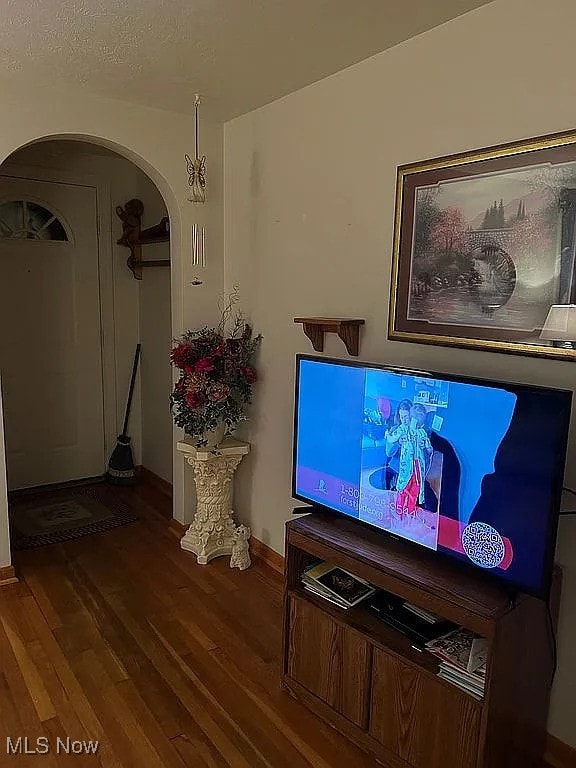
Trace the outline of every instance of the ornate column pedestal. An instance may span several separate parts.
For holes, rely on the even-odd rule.
[[[203,566],[216,556],[233,555],[230,565],[242,570],[250,565],[248,547],[249,529],[244,526],[236,526],[233,517],[232,502],[234,473],[244,456],[250,452],[250,444],[228,438],[213,452],[207,449],[197,448],[191,443],[185,441],[177,443],[177,449],[184,454],[186,461],[193,467],[197,497],[197,506],[194,518],[181,542],[182,549],[192,552],[197,556],[197,562]]]

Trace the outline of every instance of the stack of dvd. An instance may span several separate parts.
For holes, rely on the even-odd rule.
[[[305,590],[325,599],[342,608],[347,609],[356,605],[374,593],[375,589],[367,582],[342,569],[325,562],[316,562],[309,566],[302,575],[302,583]]]

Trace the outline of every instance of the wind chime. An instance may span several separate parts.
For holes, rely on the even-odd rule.
[[[195,157],[193,161],[188,154],[185,154],[188,174],[188,183],[190,187],[189,201],[193,203],[206,203],[206,155],[200,156],[199,145],[199,118],[200,96],[196,93],[194,102],[195,112]],[[206,267],[206,256],[205,241],[206,235],[205,226],[195,222],[192,226],[192,257],[191,262],[193,268]],[[191,286],[198,286],[203,284],[203,280],[196,275],[191,282]]]

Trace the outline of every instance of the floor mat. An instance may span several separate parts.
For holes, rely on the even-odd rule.
[[[113,488],[102,483],[88,486],[74,487],[53,491],[32,492],[17,495],[10,503],[10,516],[12,544],[15,549],[30,549],[75,539],[83,536],[108,530],[137,520],[137,513],[121,500]]]

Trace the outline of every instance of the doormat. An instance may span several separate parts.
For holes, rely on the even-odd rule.
[[[31,549],[72,540],[84,536],[105,531],[138,520],[137,513],[119,498],[115,490],[103,484],[75,487],[54,491],[26,494],[17,497],[10,505],[11,536],[14,549]]]

